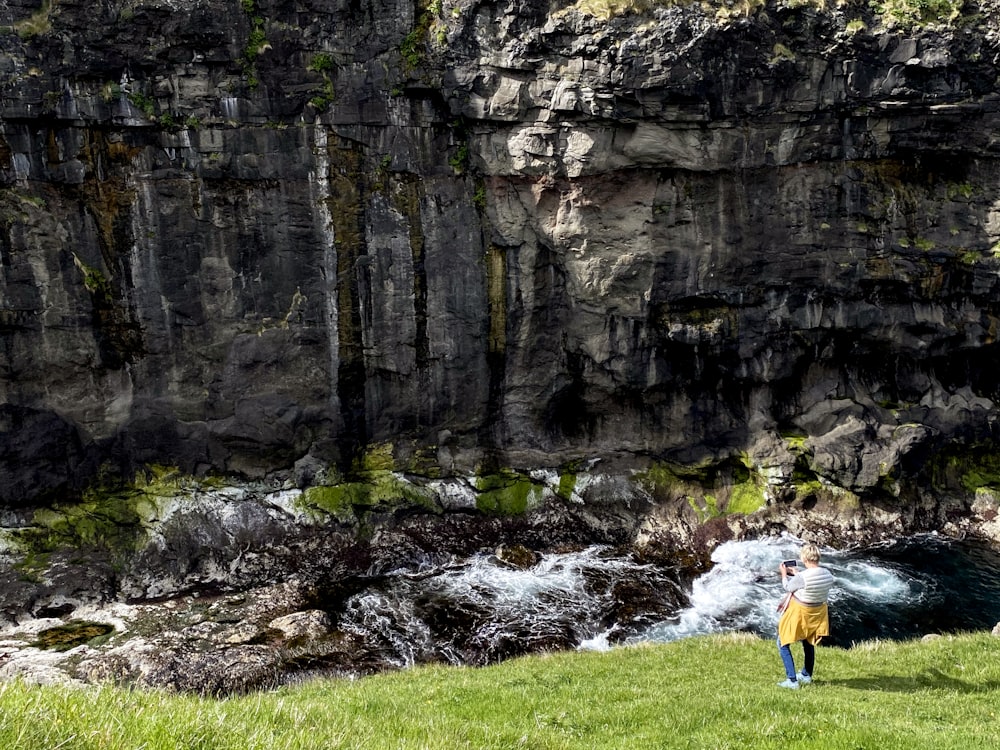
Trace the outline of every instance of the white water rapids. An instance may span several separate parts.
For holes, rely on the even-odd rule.
[[[364,638],[368,645],[398,667],[438,659],[454,663],[484,663],[523,653],[576,646],[599,633],[619,631],[625,621],[641,620],[650,613],[673,610],[685,597],[672,571],[611,554],[605,547],[591,547],[577,552],[545,555],[529,570],[507,566],[492,555],[479,555],[436,568],[414,572],[399,571],[383,582],[348,599],[339,625],[343,631]],[[642,612],[623,612],[620,601],[623,588],[643,602]]]
[[[694,581],[690,597],[690,605],[676,615],[633,636],[630,641],[670,641],[694,635],[732,631],[743,631],[765,634],[775,633],[778,619],[776,607],[783,595],[777,566],[784,560],[798,558],[801,541],[787,537],[725,543],[714,551],[712,569]],[[874,610],[902,602],[917,601],[925,595],[926,584],[909,573],[876,559],[861,559],[829,549],[821,549],[822,565],[830,570],[838,582],[830,596],[830,608],[835,612],[840,605],[861,606]]]
[[[608,649],[618,644],[671,640],[703,634],[740,631],[771,637],[775,630],[781,590],[777,566],[783,559],[796,558],[802,542],[790,537],[724,543],[712,553],[713,567],[685,589],[676,570],[643,563],[600,546],[575,552],[543,555],[533,567],[518,570],[486,554],[416,571],[396,571],[348,599],[339,617],[339,629],[364,643],[373,661],[397,667],[432,661],[481,665],[524,653],[560,649]],[[926,535],[849,552],[823,548],[823,562],[838,580],[830,599],[833,635],[827,643],[842,646],[874,638],[907,638],[930,632],[991,627],[1000,617],[1000,555],[990,548]],[[978,604],[974,609],[961,604],[972,596]]]

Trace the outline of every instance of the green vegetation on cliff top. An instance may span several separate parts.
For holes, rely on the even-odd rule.
[[[169,750],[192,748],[203,750],[333,750],[339,748],[449,750],[455,748],[561,750],[719,748],[854,750],[860,748],[960,750],[997,747],[995,729],[1000,703],[1000,638],[978,633],[923,642],[863,644],[852,649],[820,648],[815,683],[793,692],[776,688],[782,668],[772,641],[737,635],[692,638],[664,645],[521,658],[483,669],[433,666],[353,680],[318,680],[265,693],[221,700],[136,691],[107,686],[86,689],[32,686],[17,682],[0,683],[0,746],[14,750],[56,747],[79,750]]]

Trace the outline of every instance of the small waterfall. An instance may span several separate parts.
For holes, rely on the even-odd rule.
[[[239,121],[240,119],[241,104],[240,99],[233,97],[223,97],[220,102],[220,107],[222,115],[225,119]]]

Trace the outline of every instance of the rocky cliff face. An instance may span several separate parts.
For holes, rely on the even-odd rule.
[[[361,577],[513,543],[536,549],[606,542],[694,571],[719,538],[785,529],[832,543],[923,529],[1000,537],[998,437],[1000,300],[1000,9],[985,0],[940,23],[891,25],[862,2],[825,9],[799,2],[657,6],[607,17],[581,2],[225,0],[0,0],[0,624],[94,612],[105,605],[258,588],[268,606],[205,618],[239,623],[191,680],[178,676],[194,647],[140,644],[96,666],[88,675],[216,691],[217,672],[242,659],[258,685],[282,641],[272,620],[297,611],[332,614]]]
[[[734,9],[679,5],[603,18],[554,2],[244,0],[6,0],[0,14],[0,337],[4,350],[0,395],[0,498],[9,507],[29,506],[82,487],[95,478],[166,464],[194,474],[289,477],[298,486],[349,473],[374,448],[391,447],[391,466],[425,477],[601,464],[621,472],[662,460],[734,483],[752,476],[766,503],[794,495],[800,480],[890,499],[936,478],[957,489],[959,474],[943,456],[983,449],[989,466],[1000,396],[997,333],[1000,310],[1000,148],[996,145],[998,18],[991,5],[947,25],[889,28],[863,3],[824,10],[791,1]]]

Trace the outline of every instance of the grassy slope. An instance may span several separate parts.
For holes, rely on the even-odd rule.
[[[737,637],[703,637],[660,646],[624,648],[605,653],[570,653],[519,659],[485,669],[429,667],[353,681],[316,681],[299,687],[227,700],[200,699],[106,688],[43,688],[12,683],[0,686],[0,747],[11,749],[110,748],[219,748],[277,750],[288,748],[770,748],[1000,748],[995,715],[1000,709],[1000,638],[977,633],[925,643],[875,643],[848,650],[825,648],[818,652],[817,683],[794,692],[779,689],[780,663],[773,642]]]

